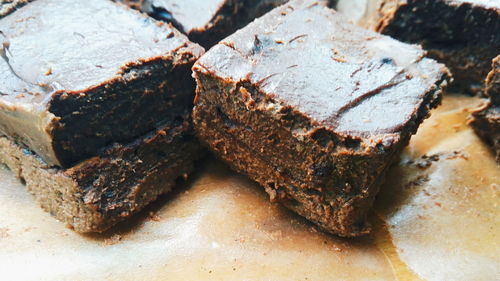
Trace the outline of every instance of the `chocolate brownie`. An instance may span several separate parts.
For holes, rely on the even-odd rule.
[[[171,190],[179,179],[184,179],[194,168],[194,162],[202,153],[195,137],[193,128],[188,116],[184,116],[185,119],[170,127],[165,127],[148,133],[127,144],[115,143],[97,156],[83,161],[73,167],[65,169],[52,167],[23,145],[17,144],[9,138],[0,136],[0,162],[5,164],[21,179],[25,182],[27,187],[44,209],[79,232],[102,232],[118,222],[127,218],[161,195]]]
[[[486,86],[486,96],[488,100],[483,106],[472,113],[473,118],[472,119],[471,124],[477,134],[492,148],[496,155],[497,162],[500,163],[500,55],[493,60],[491,73],[490,71],[485,82]]]
[[[429,56],[448,65],[454,77],[454,81],[449,88],[454,91],[465,91],[472,94],[482,92],[484,85],[484,79],[490,70],[489,65],[492,59],[500,53],[500,1],[494,0],[383,0],[379,10],[379,20],[375,30],[403,41],[413,43],[419,43],[429,52]]]
[[[197,88],[193,118],[198,137],[234,169],[247,175],[264,187],[273,201],[278,201],[330,232],[343,236],[358,236],[370,231],[366,218],[387,168],[404,147],[433,107],[439,105],[442,87],[446,82],[448,72],[444,66],[424,57],[425,52],[417,46],[409,45],[350,24],[334,10],[306,1],[294,1],[275,9],[219,43],[198,60],[193,67]]]
[[[113,142],[126,143],[162,125],[168,125],[191,110],[195,84],[191,76],[190,68],[204,50],[198,45],[190,42],[187,37],[169,25],[157,21],[121,5],[108,1],[37,0],[0,19],[0,40],[2,44],[0,64],[0,133],[27,147],[41,157],[49,166],[69,167],[82,160],[98,154],[100,149]]]

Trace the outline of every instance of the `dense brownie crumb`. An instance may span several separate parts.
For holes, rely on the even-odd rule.
[[[274,10],[219,43],[198,60],[193,69],[198,84],[193,117],[199,138],[234,169],[247,175],[264,187],[273,201],[278,201],[330,232],[343,236],[357,236],[365,234],[370,230],[366,218],[387,168],[407,143],[432,108],[438,105],[441,95],[440,86],[446,83],[447,71],[444,66],[424,57],[424,50],[354,26],[332,10],[308,1],[293,1]]]

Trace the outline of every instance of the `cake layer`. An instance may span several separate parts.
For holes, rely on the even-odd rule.
[[[97,154],[101,148],[113,142],[127,142],[162,125],[169,124],[191,109],[194,92],[194,83],[190,76],[190,67],[203,51],[201,47],[189,41],[186,36],[166,24],[158,22],[126,7],[107,1],[37,0],[0,19],[0,38],[3,42],[2,57],[0,61],[0,132],[27,146],[52,166],[69,167],[77,162]]]
[[[347,22],[333,10],[307,1],[293,1],[272,11],[219,43],[198,60],[193,68],[198,87],[193,116],[198,135],[219,157],[266,188],[272,200],[283,201],[286,206],[316,223],[328,231],[343,236],[358,236],[369,232],[366,217],[386,169],[406,144],[433,107],[440,103],[441,85],[446,84],[447,68],[425,57],[421,49],[357,27]]]
[[[194,170],[194,163],[202,153],[189,121],[181,121],[178,125],[157,130],[126,144],[114,144],[99,155],[84,161],[68,169],[54,168],[48,165],[35,154],[23,146],[15,143],[11,138],[0,136],[0,163],[6,164],[26,185],[28,189],[45,210],[78,232],[101,232],[132,215],[162,194],[169,192],[180,179],[184,179]]]

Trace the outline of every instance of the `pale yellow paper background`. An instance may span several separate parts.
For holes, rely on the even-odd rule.
[[[83,236],[72,232],[39,208],[35,201],[7,170],[0,168],[0,280],[500,280],[500,251],[498,234],[500,230],[499,191],[500,169],[487,149],[465,124],[468,115],[467,108],[478,103],[477,99],[448,97],[444,103],[422,127],[405,152],[400,164],[391,169],[376,205],[376,214],[371,217],[375,227],[374,235],[360,239],[342,239],[321,233],[303,219],[268,201],[264,191],[250,181],[228,170],[224,165],[212,160],[205,163],[192,181],[174,194],[164,197],[130,221],[103,235]],[[408,160],[437,153],[441,158],[425,169],[406,164]]]

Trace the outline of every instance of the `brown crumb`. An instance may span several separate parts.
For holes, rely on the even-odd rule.
[[[52,68],[49,67],[47,71],[45,73],[46,76],[52,75],[53,71],[52,73]]]
[[[343,63],[347,62],[347,60],[343,58],[337,57],[332,57],[332,59],[338,62]]]
[[[159,222],[161,219],[161,217],[155,213],[153,212],[149,212],[149,216],[150,220],[157,222]]]
[[[122,236],[118,234],[116,234],[112,236],[111,237],[104,240],[104,244],[107,245],[114,245],[118,243],[122,240]]]

